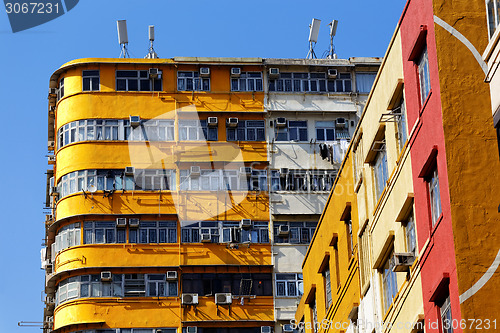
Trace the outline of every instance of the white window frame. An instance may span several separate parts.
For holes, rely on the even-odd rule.
[[[392,249],[390,253],[386,259],[380,271],[382,282],[381,286],[382,288],[382,296],[383,314],[387,313],[398,291],[397,276],[393,269],[395,265],[394,260],[394,252]]]
[[[263,91],[263,85],[262,72],[251,71],[249,72],[242,72],[239,78],[231,78],[231,91]],[[254,87],[251,90],[250,86]]]
[[[424,104],[430,93],[431,89],[431,85],[429,67],[428,51],[426,46],[422,51],[417,64],[418,68],[419,80],[420,91],[421,101],[421,105],[425,105]]]
[[[373,173],[375,182],[374,183],[376,195],[376,201],[379,200],[386,186],[389,177],[388,173],[387,154],[386,149],[385,138],[380,149],[377,153],[373,166]]]
[[[177,71],[177,91],[210,91],[210,78],[206,77],[200,77],[199,72],[191,71]]]
[[[286,127],[280,128],[276,127],[275,134],[275,140],[283,142],[284,141],[289,141],[306,142],[309,140],[307,120],[288,120],[288,123]],[[301,139],[301,134],[304,135],[304,129],[306,137]],[[293,139],[291,134],[293,130],[294,134]],[[280,137],[280,135],[286,135],[286,137]]]
[[[226,127],[226,141],[265,141],[265,120],[239,120],[237,127]],[[259,132],[262,134],[259,136]],[[253,138],[250,137],[253,135]]]
[[[149,77],[148,70],[115,70],[115,91],[131,91],[135,92],[148,91],[162,91],[162,79],[152,79]],[[137,81],[137,90],[131,89],[130,85],[132,81]],[[119,84],[119,80],[125,82],[125,89],[118,89]],[[119,72],[129,72],[130,76],[118,76]],[[146,81],[148,84],[148,89],[142,89],[141,83],[145,83]],[[155,89],[155,83],[159,83],[160,86],[159,89]],[[131,76],[132,72],[134,72],[137,74],[135,76]]]
[[[99,91],[100,89],[100,71],[98,70],[82,70],[82,91]],[[85,81],[88,80],[89,89],[85,89]],[[97,82],[94,80],[97,79]],[[94,73],[97,72],[97,74]],[[96,87],[94,86],[97,85]]]
[[[290,297],[297,298],[303,296],[303,277],[301,273],[275,273],[275,279],[276,297]],[[294,293],[292,293],[290,287],[294,286],[293,287]],[[283,292],[280,291],[281,286],[283,286]]]
[[[434,226],[442,213],[441,199],[440,194],[439,176],[438,174],[437,165],[433,170],[428,180],[429,197],[430,203],[431,214],[432,226]]]
[[[487,21],[489,36],[490,40],[494,34],[496,30],[500,24],[500,1],[498,0],[486,0],[485,3],[486,3]]]

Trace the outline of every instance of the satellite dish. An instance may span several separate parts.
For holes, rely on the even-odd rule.
[[[87,191],[90,193],[95,193],[97,191],[97,187],[94,185],[90,185],[87,187]]]

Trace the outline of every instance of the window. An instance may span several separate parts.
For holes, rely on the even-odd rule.
[[[307,126],[307,121],[300,121],[288,120],[288,126],[280,128],[276,127],[275,137],[277,141],[308,141]]]
[[[59,89],[57,91],[57,101],[64,97],[64,78],[61,78],[59,84]]]
[[[135,70],[116,70],[116,91],[162,91],[162,79],[150,79],[149,75],[147,70],[143,70],[139,71]]]
[[[211,141],[218,141],[218,127],[207,127],[207,120],[179,120],[179,140],[196,141],[202,141],[206,140]]]
[[[210,78],[200,78],[199,72],[185,71],[177,71],[177,90],[182,91],[210,91]]]
[[[497,27],[500,25],[500,0],[486,0],[487,13],[488,23],[489,37],[491,38],[495,32]]]
[[[163,170],[147,169],[143,170],[136,170],[134,175],[135,181],[135,190],[171,190],[170,184],[172,184],[175,190],[175,180],[174,182],[175,174],[173,178],[172,176],[173,170]]]
[[[239,78],[231,78],[231,91],[262,91],[263,87],[262,72],[242,72]]]
[[[418,67],[419,81],[420,86],[421,104],[424,104],[430,92],[431,88],[430,78],[429,67],[428,55],[427,48],[424,48],[419,59],[417,63]]]
[[[78,222],[64,226],[58,230],[57,235],[56,233],[55,241],[52,245],[52,254],[53,256],[57,253],[67,248],[74,246],[80,245],[81,237],[80,223]]]
[[[239,120],[237,128],[226,127],[226,137],[227,141],[265,141],[265,120]]]
[[[329,310],[328,309],[332,303],[332,294],[331,285],[330,266],[330,262],[329,258],[328,258],[323,271],[322,274],[324,282],[325,294],[325,306],[327,310]]]
[[[241,190],[248,190],[250,179],[246,176],[251,176],[241,173],[236,170],[201,169],[200,175],[192,175],[189,169],[185,170],[180,170],[180,190],[190,190],[197,191],[201,190],[214,191],[226,190],[230,191]],[[267,187],[267,181],[265,186]]]
[[[113,243],[126,243],[126,228],[117,228],[115,221],[84,221],[84,235],[83,242],[84,244]]]
[[[100,75],[99,70],[83,70],[82,73],[83,82],[82,89],[84,91],[96,91],[100,90]]]
[[[336,275],[337,289],[339,288],[341,284],[340,273],[339,257],[338,248],[338,239],[337,237],[334,241],[333,246],[334,250],[335,264],[336,271],[335,273]]]
[[[399,105],[392,110],[392,113],[397,115],[396,120],[397,132],[399,148],[400,152],[402,150],[407,140],[408,133],[407,132],[407,124],[405,106],[404,100],[405,99],[401,98]]]
[[[428,180],[428,184],[430,200],[430,206],[431,214],[432,226],[434,226],[439,218],[442,212],[441,207],[440,190],[439,185],[439,178],[438,176],[437,165],[432,172]]]
[[[406,250],[412,254],[416,254],[417,251],[416,240],[415,225],[413,211],[411,211],[407,219],[403,222],[405,230]]]
[[[349,211],[344,221],[346,229],[347,241],[347,245],[348,259],[350,260],[352,257],[354,253],[353,236],[352,221],[351,217],[350,208]]]
[[[155,244],[156,243],[177,243],[177,225],[176,221],[140,221],[139,228],[130,228],[129,233],[129,243]]]
[[[118,328],[114,329],[107,329],[87,330],[83,330],[77,331],[74,333],[155,333],[160,331],[163,333],[176,333],[178,329],[174,328]]]
[[[383,309],[385,314],[388,311],[396,295],[398,290],[396,274],[393,270],[394,266],[395,266],[394,261],[394,251],[391,251],[390,255],[386,260],[381,269],[382,278],[383,300]]]
[[[200,273],[187,273],[182,275],[182,293],[196,293],[202,296],[211,296],[217,293],[231,293],[240,296],[248,295],[265,296],[272,296],[272,273]]]
[[[443,333],[453,333],[453,321],[451,309],[451,304],[449,294],[440,306],[440,311],[442,330]]]
[[[240,229],[240,221],[202,221],[200,222],[189,222],[183,225],[181,229],[181,242],[186,243],[197,243],[201,242],[201,234],[209,234],[212,243],[269,243],[269,237],[268,222],[264,221],[253,221],[253,226],[249,229]]]
[[[387,156],[386,152],[385,139],[379,143],[375,146],[378,146],[374,164],[373,169],[375,181],[375,185],[376,199],[378,201],[386,185],[388,178]]]
[[[366,224],[363,229],[359,237],[358,245],[360,246],[359,255],[360,256],[359,261],[360,270],[361,288],[363,288],[370,280],[371,273],[370,258],[370,254],[369,233],[369,229]]]
[[[301,273],[292,273],[280,274],[275,274],[276,293],[276,297],[298,297],[302,296],[303,292],[303,277]]]
[[[316,137],[317,141],[331,141],[335,140],[335,126],[334,121],[316,121]]]
[[[357,91],[361,93],[369,93],[373,85],[377,73],[356,73],[356,81]]]
[[[308,244],[311,240],[315,230],[317,226],[317,222],[275,222],[273,228],[274,238],[274,242],[284,244],[282,243],[299,244]],[[280,226],[284,226],[288,227],[288,233],[280,233]]]
[[[269,79],[269,91],[286,92],[351,92],[351,73],[339,73],[339,74],[337,79],[326,79],[326,72],[313,72],[311,73],[281,73],[278,79]]]
[[[100,274],[92,274],[73,277],[63,280],[58,285],[56,291],[56,306],[68,300],[87,297],[161,297],[173,297],[178,295],[178,281],[166,281],[166,274],[112,274],[112,281],[102,281]]]

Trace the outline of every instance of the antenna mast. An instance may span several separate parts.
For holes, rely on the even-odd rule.
[[[130,58],[130,56],[127,49],[128,41],[128,36],[127,31],[126,20],[118,20],[117,23],[117,27],[119,43],[121,45],[121,49],[120,58]]]
[[[154,59],[158,58],[158,56],[153,47],[154,37],[154,25],[150,25],[148,28],[149,34],[150,47],[149,48],[148,53],[145,57],[145,58],[150,59]]]
[[[309,26],[310,30],[309,39],[309,45],[310,43],[309,51],[306,57],[308,59],[316,59],[317,57],[314,51],[314,46],[316,45],[318,37],[321,20],[313,18],[312,22]]]
[[[330,48],[328,54],[327,59],[337,59],[337,55],[335,52],[335,48],[333,44],[333,39],[336,34],[337,24],[338,26],[338,22],[337,20],[333,20],[333,21],[329,23],[330,29]]]

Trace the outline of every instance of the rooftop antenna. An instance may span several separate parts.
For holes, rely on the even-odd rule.
[[[335,53],[335,49],[333,43],[333,39],[336,34],[337,26],[338,24],[338,20],[333,20],[333,21],[329,23],[330,29],[330,50],[329,48],[327,59],[337,59],[337,54]]]
[[[309,51],[306,57],[308,59],[317,59],[316,55],[314,51],[314,47],[317,42],[321,20],[313,18],[312,22],[309,26],[310,30],[309,39],[309,45],[310,43]]]
[[[149,25],[148,29],[149,33],[149,37],[150,45],[148,52],[148,53],[145,57],[145,58],[150,59],[154,59],[158,58],[158,56],[153,47],[154,37],[154,25]]]
[[[126,20],[118,20],[117,23],[117,27],[119,43],[121,45],[121,49],[120,58],[130,58],[130,56],[127,49],[128,41],[128,36],[127,31]]]

